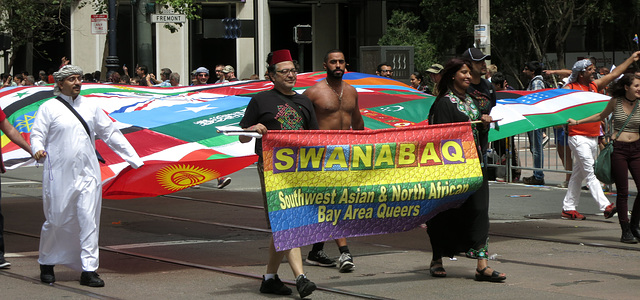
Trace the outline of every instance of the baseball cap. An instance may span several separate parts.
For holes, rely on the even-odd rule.
[[[462,55],[462,57],[473,61],[478,61],[489,60],[491,59],[491,55],[487,55],[485,54],[480,50],[476,48],[468,48]]]
[[[234,68],[231,65],[227,65],[223,68],[222,72],[225,73],[235,72]]]
[[[432,64],[426,71],[427,73],[438,74],[442,71],[443,67],[441,64]]]
[[[207,68],[203,67],[200,67],[196,69],[195,72],[196,74],[200,73],[204,73],[209,74],[209,70]]]

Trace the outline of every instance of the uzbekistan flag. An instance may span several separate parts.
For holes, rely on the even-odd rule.
[[[505,91],[497,92],[498,100],[496,106],[491,110],[491,115],[494,120],[500,120],[496,124],[492,124],[492,128],[489,133],[489,141],[494,141],[536,129],[565,124],[569,118],[578,119],[590,116],[603,110],[610,98],[606,95],[598,93],[566,89],[546,89],[538,91]]]

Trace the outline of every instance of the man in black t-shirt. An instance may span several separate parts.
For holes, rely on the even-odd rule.
[[[491,83],[487,80],[481,77],[486,74],[487,68],[485,60],[490,60],[492,56],[484,54],[481,50],[474,48],[469,48],[462,54],[462,58],[471,61],[472,65],[471,76],[471,83],[467,90],[467,93],[477,100],[479,108],[482,114],[490,114],[491,109],[496,105],[496,93]],[[483,154],[485,152],[488,146],[488,140],[486,134],[483,139],[480,141]]]
[[[257,132],[263,135],[268,134],[268,130],[286,130],[319,129],[313,105],[307,96],[298,94],[293,90],[297,77],[297,70],[288,50],[279,50],[270,53],[267,59],[269,76],[274,84],[274,89],[259,93],[252,98],[248,105],[240,125],[243,129]],[[284,285],[278,277],[277,272],[282,260],[285,255],[296,278],[296,286],[301,298],[308,296],[316,289],[316,285],[304,275],[300,248],[277,252],[272,238],[269,249],[269,261],[259,292],[283,295],[288,295],[292,293],[291,289]],[[267,223],[269,223],[266,195],[265,191],[261,141],[256,141],[256,152],[260,157],[257,168],[260,178],[265,211],[267,215]],[[246,136],[239,136],[240,142],[245,143],[251,141],[252,137]]]

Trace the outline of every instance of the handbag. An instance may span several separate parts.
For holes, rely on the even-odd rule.
[[[613,143],[619,136],[630,120],[631,116],[635,113],[638,106],[638,101],[637,99],[635,105],[631,113],[630,113],[621,129],[618,132],[615,138],[607,143],[604,148],[600,152],[594,163],[594,173],[598,180],[606,184],[613,184],[614,182],[611,170],[611,155],[613,152]]]

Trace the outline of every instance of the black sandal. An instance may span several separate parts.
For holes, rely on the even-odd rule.
[[[505,280],[507,276],[500,276],[499,272],[494,270],[491,275],[486,275],[484,272],[490,267],[488,266],[481,270],[476,269],[475,280],[479,281],[500,282]]]
[[[432,261],[430,265],[430,269],[429,269],[431,277],[437,277],[442,278],[447,276],[445,269],[444,270],[442,262]],[[437,265],[441,265],[438,267],[433,267]]]

